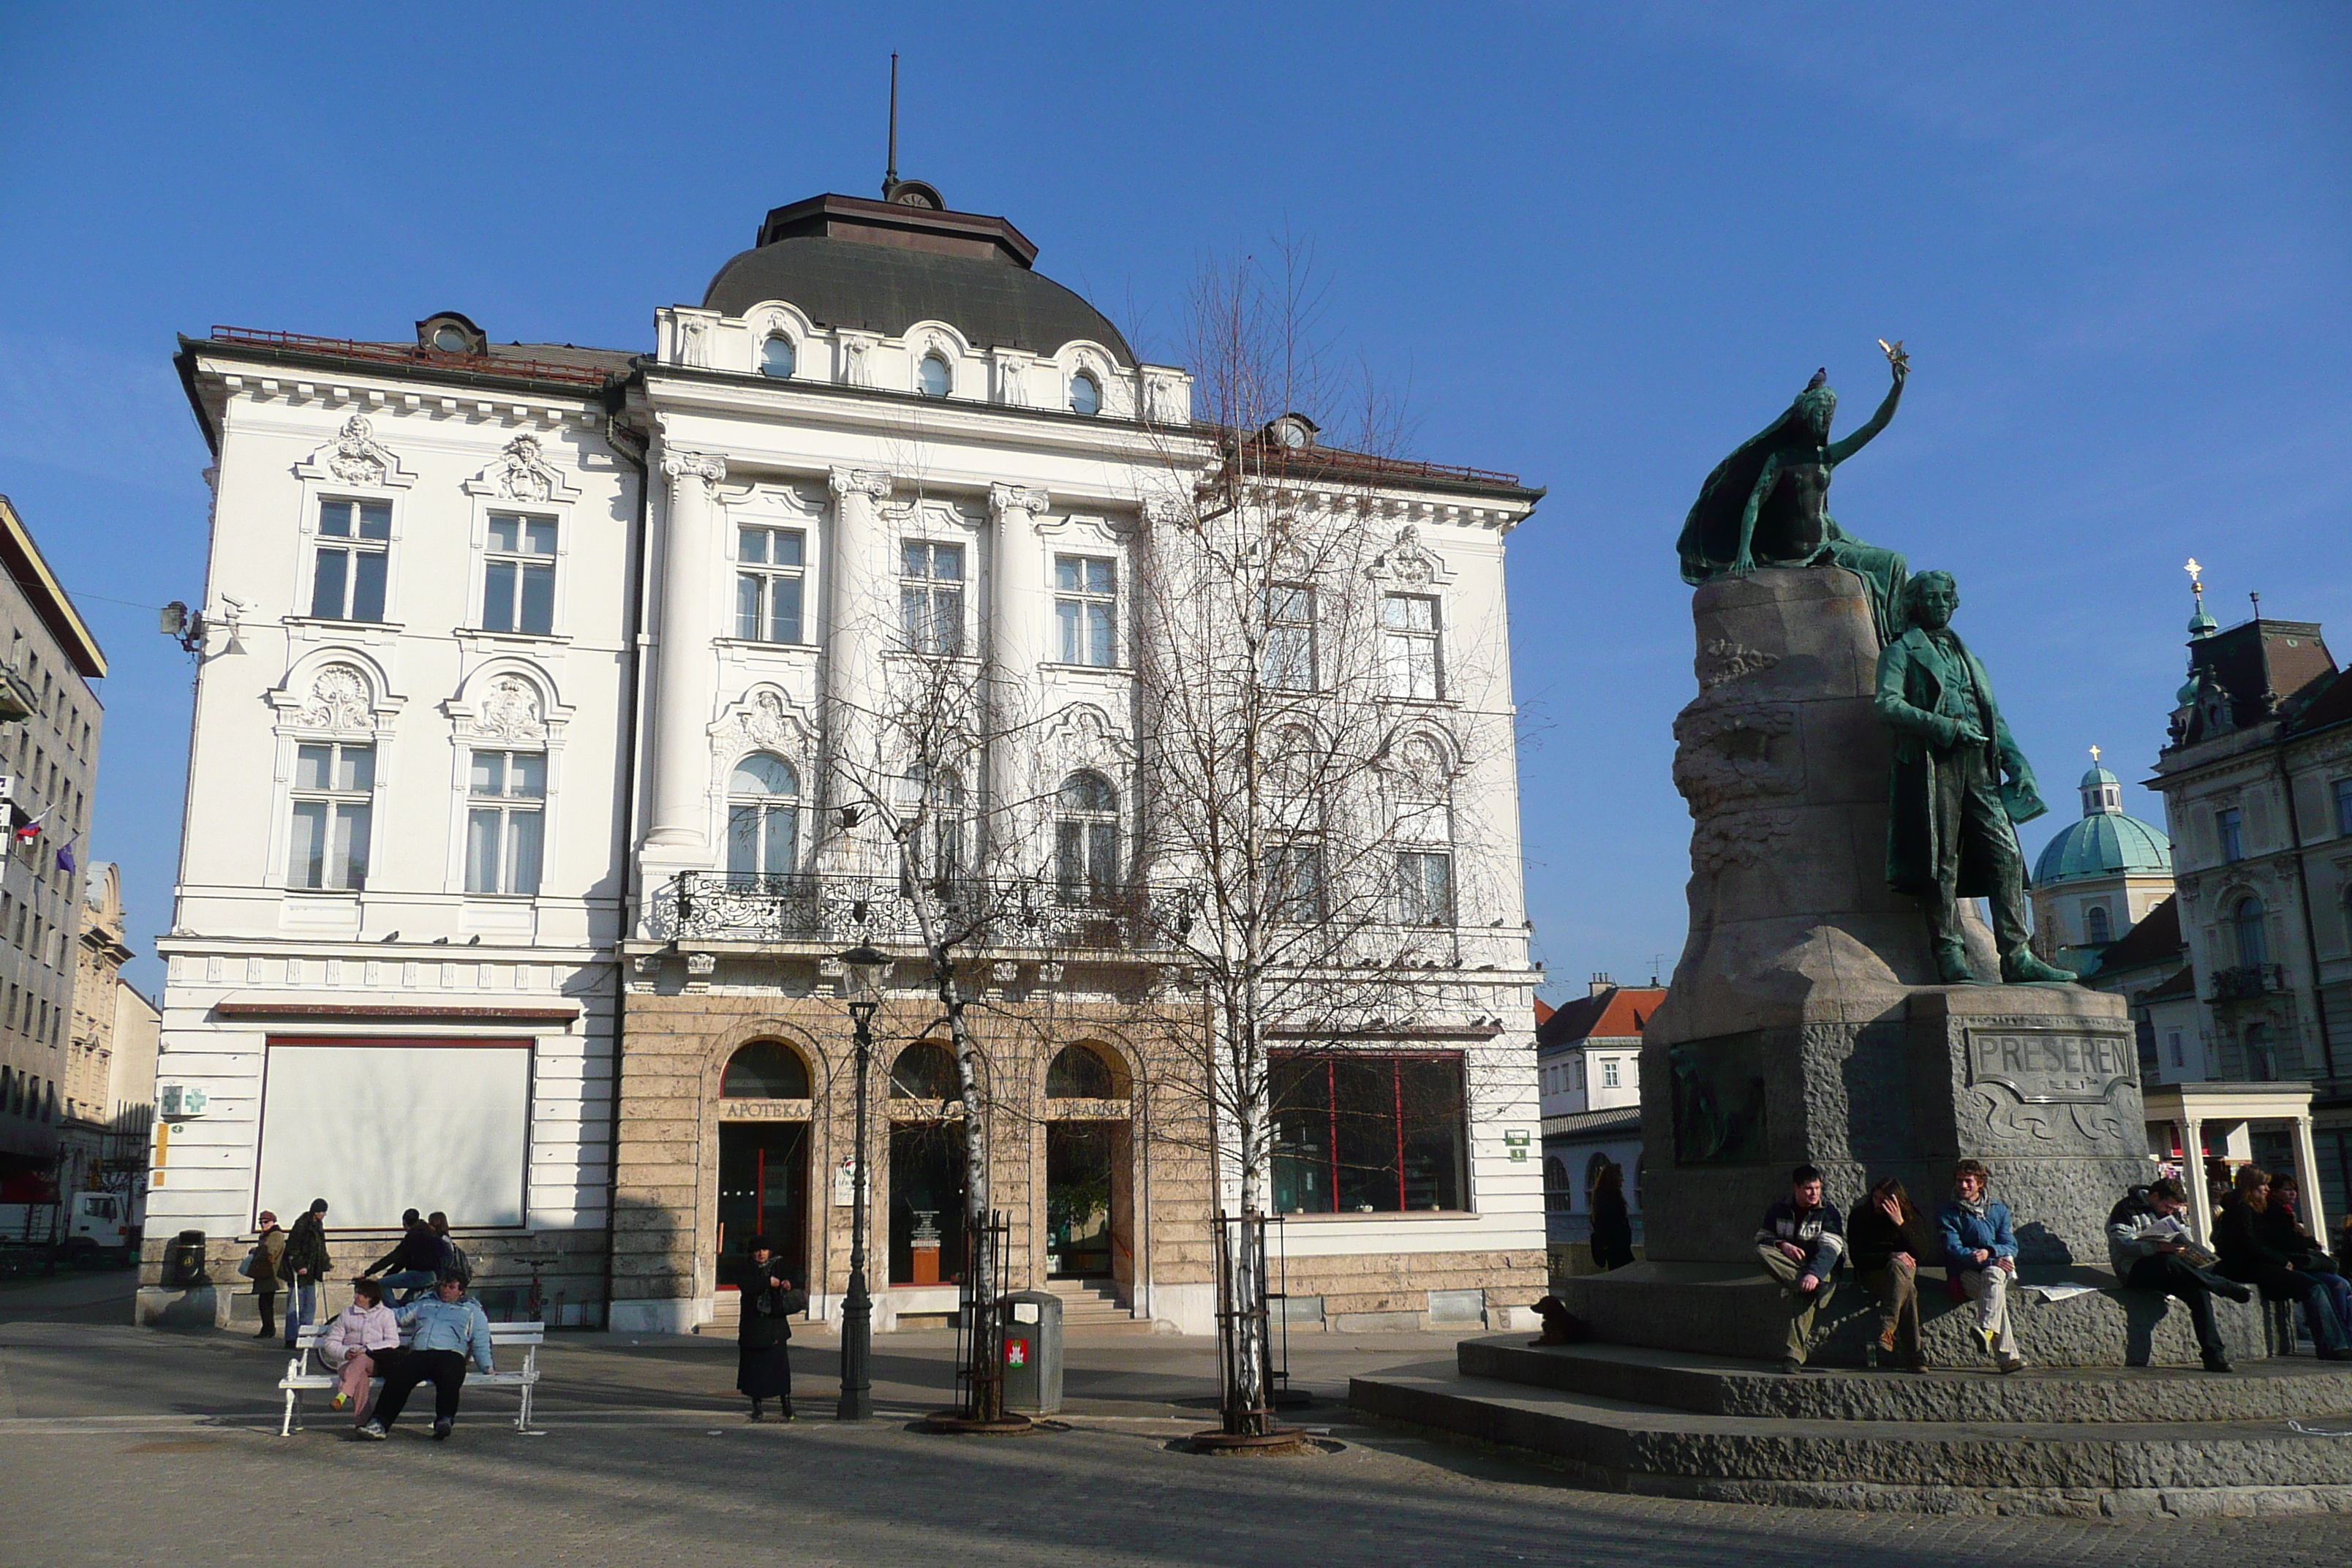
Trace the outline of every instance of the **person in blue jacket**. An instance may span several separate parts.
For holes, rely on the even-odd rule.
[[[401,1329],[414,1331],[410,1344],[387,1371],[375,1417],[357,1429],[362,1438],[384,1439],[417,1384],[430,1380],[436,1387],[436,1413],[432,1433],[436,1441],[447,1438],[453,1426],[468,1360],[484,1374],[494,1371],[489,1321],[479,1302],[466,1295],[463,1277],[455,1270],[442,1272],[433,1297],[401,1307],[395,1316]]]
[[[1955,1197],[1942,1205],[1937,1219],[1948,1270],[1978,1310],[1978,1337],[2003,1374],[2019,1371],[2026,1364],[2017,1351],[2008,1310],[2008,1293],[2015,1279],[2015,1261],[2018,1250],[2010,1209],[1988,1194],[1989,1173],[1983,1163],[1971,1159],[1959,1162],[1955,1171]]]

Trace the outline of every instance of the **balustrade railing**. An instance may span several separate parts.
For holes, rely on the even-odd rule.
[[[678,875],[652,922],[670,938],[766,942],[912,944],[921,939],[915,900],[899,879],[883,876],[690,871]],[[942,933],[959,945],[1033,950],[1146,952],[1171,949],[1189,924],[1192,890],[1180,885],[1072,886],[1054,879],[955,878],[929,885],[928,895]]]

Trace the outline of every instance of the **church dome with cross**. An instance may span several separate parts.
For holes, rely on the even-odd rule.
[[[2164,831],[2123,812],[2121,780],[2098,763],[2099,748],[2092,747],[2093,767],[2079,780],[2083,816],[2051,839],[2035,861],[2032,888],[2037,950],[2053,962],[2084,973],[2095,965],[2101,952],[2173,892],[2170,841]]]

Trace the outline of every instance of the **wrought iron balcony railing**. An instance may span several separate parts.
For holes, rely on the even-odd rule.
[[[905,946],[922,940],[915,902],[898,878],[864,875],[778,874],[693,871],[678,875],[655,922],[675,939],[853,944],[864,941]],[[1049,879],[992,879],[965,878],[932,884],[928,894],[941,931],[960,947],[1068,952],[1165,952],[1189,924],[1191,889],[1176,885],[1068,886]]]
[[[2226,1001],[2256,998],[2267,994],[2284,992],[2286,988],[2283,966],[2276,964],[2254,964],[2235,966],[2216,971],[2210,976],[2208,1001]]]

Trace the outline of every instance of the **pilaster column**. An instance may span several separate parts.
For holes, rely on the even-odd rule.
[[[707,735],[713,684],[714,589],[710,580],[711,563],[722,554],[715,539],[717,487],[726,477],[725,460],[717,456],[673,448],[664,452],[661,469],[669,481],[663,559],[663,585],[655,696],[655,777],[648,846],[675,852],[665,858],[686,861],[707,852],[706,795],[709,763]]]
[[[1034,783],[1019,775],[1025,751],[1007,738],[1038,715],[1024,711],[1024,699],[1036,693],[1036,667],[1059,657],[1052,639],[1050,570],[1035,532],[1035,519],[1050,503],[1045,490],[998,483],[991,488],[989,689],[992,695],[989,787],[992,836],[999,845],[1019,842],[1020,833],[1012,813]]]
[[[2313,1133],[2313,1121],[2308,1107],[2294,1119],[2295,1156],[2302,1193],[2301,1221],[2323,1248],[2329,1244],[2331,1237],[2323,1206],[2323,1194]]]
[[[846,804],[857,792],[845,789],[841,774],[845,768],[878,784],[880,763],[872,716],[885,695],[881,659],[896,623],[880,506],[892,494],[893,476],[883,472],[835,468],[828,481],[835,501],[827,562],[829,607],[825,626],[826,751],[833,763],[822,796],[831,805]],[[843,872],[872,870],[847,834],[825,841],[834,847],[827,869]]]
[[[2183,1180],[2189,1189],[2191,1213],[2197,1241],[2210,1248],[2212,1244],[2212,1211],[2205,1176],[2202,1121],[2192,1118],[2178,1124],[2181,1133]]]

